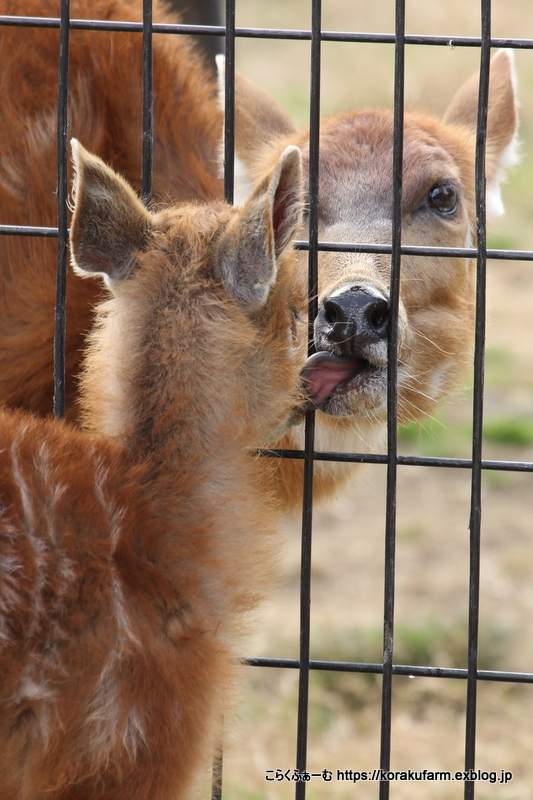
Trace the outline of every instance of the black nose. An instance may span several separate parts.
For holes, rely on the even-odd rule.
[[[342,293],[324,301],[323,305],[315,321],[315,337],[321,339],[323,345],[340,346],[344,355],[351,355],[363,345],[376,343],[386,339],[388,332],[389,301],[381,296],[377,296],[363,287],[353,286]]]

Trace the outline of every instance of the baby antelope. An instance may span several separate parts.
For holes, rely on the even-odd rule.
[[[289,146],[242,207],[180,204],[152,214],[143,206],[127,182],[73,140],[75,205],[71,233],[72,264],[78,275],[103,277],[111,296],[101,304],[88,349],[82,384],[83,429],[18,411],[2,411],[0,421],[0,797],[12,800],[176,800],[190,797],[205,764],[209,764],[236,672],[236,652],[244,615],[261,599],[275,572],[275,513],[263,483],[269,460],[251,457],[250,448],[281,436],[289,426],[299,383],[293,343],[294,316],[303,301],[295,295],[290,240],[300,223],[300,153]]]

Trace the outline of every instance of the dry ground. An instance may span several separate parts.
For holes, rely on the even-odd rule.
[[[470,484],[469,471],[407,467],[399,468],[395,662],[465,667],[468,588],[468,528]],[[312,658],[380,661],[383,592],[384,468],[368,465],[351,487],[327,509],[317,509],[314,526],[312,604]],[[485,473],[483,499],[481,629],[481,667],[533,672],[533,587],[532,474]],[[486,396],[486,458],[533,460],[533,347],[532,343],[533,269],[529,263],[492,262],[489,266]],[[226,746],[224,784],[227,796],[235,800],[293,798],[295,785],[265,781],[266,770],[294,767],[297,681],[295,671],[246,668],[245,698],[232,742]],[[379,765],[380,682],[378,678],[315,673],[310,684],[309,770],[367,770]],[[461,770],[463,765],[465,689],[463,681],[396,678],[391,752],[393,769]],[[512,770],[514,779],[506,785],[479,783],[475,792],[477,800],[530,800],[533,783],[533,686],[484,683],[479,686],[477,765],[484,770]],[[323,49],[322,105],[325,114],[362,105],[391,104],[393,49],[385,45],[327,45]],[[522,111],[523,159],[505,190],[507,217],[490,228],[493,247],[533,248],[531,177],[533,170],[533,52],[526,50],[516,53]],[[237,68],[273,93],[302,125],[307,118],[308,44],[238,41]],[[463,48],[411,47],[407,51],[406,96],[408,104],[441,113],[457,87],[477,68],[477,51]],[[248,654],[298,657],[299,521],[286,528],[285,581],[263,613]],[[403,451],[460,456],[470,455],[471,396],[466,388],[464,396],[451,401],[437,422],[426,423],[419,434],[402,437]],[[478,0],[407,0],[408,32],[453,35],[479,34]],[[323,29],[392,32],[394,24],[393,0],[323,0]],[[237,0],[237,26],[310,27],[310,3],[306,0]],[[525,0],[493,1],[493,36],[533,37],[533,15]],[[393,783],[391,800],[458,800],[463,797],[463,783],[410,783]],[[307,789],[309,798],[378,798],[378,784],[313,780]]]

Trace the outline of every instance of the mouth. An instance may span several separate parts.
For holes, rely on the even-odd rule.
[[[386,367],[373,365],[363,357],[347,357],[339,356],[329,351],[319,351],[308,358],[302,370],[301,375],[304,388],[308,398],[307,408],[316,408],[324,410],[334,401],[352,393],[363,396],[371,390],[375,393],[376,378],[382,386],[386,381]]]

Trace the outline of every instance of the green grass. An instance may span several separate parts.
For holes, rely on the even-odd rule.
[[[472,427],[469,420],[448,420],[442,414],[439,422],[411,422],[399,427],[398,438],[401,449],[408,453],[416,453],[423,456],[448,457],[469,457],[471,453]],[[502,447],[529,448],[533,446],[533,416],[510,416],[507,412],[500,415],[493,414],[486,417],[483,426],[483,436],[486,443]]]
[[[467,620],[462,618],[447,623],[431,618],[410,623],[398,623],[395,628],[394,637],[394,662],[421,666],[428,665],[461,668],[466,667],[467,653]],[[382,662],[382,626],[356,628],[345,632],[318,632],[313,636],[312,659],[377,663]],[[499,669],[505,656],[505,634],[498,626],[488,624],[481,629],[479,641],[480,669]],[[363,677],[372,679],[371,674]]]
[[[334,730],[340,715],[348,714],[359,734],[364,736],[368,721],[368,715],[381,701],[381,674],[317,670],[312,672],[310,680],[309,731],[312,736],[318,737]],[[468,627],[466,619],[459,619],[446,624],[434,619],[427,619],[420,622],[396,625],[394,636],[394,663],[418,666],[435,666],[466,669],[467,664]],[[312,657],[319,660],[334,660],[351,662],[382,663],[382,630],[378,626],[354,629],[341,636],[338,632],[322,631],[313,637]],[[494,670],[504,667],[507,647],[507,635],[499,627],[485,624],[480,628],[478,665],[480,669]],[[407,678],[395,680],[395,702],[408,706],[412,714],[417,715],[417,705],[442,701],[442,688],[437,681],[428,683],[422,691],[412,692],[412,684]],[[457,713],[463,713],[463,696],[459,686],[450,693],[450,703],[457,705]]]
[[[468,419],[453,421],[445,416],[445,412],[440,411],[433,420],[427,420],[411,422],[405,425],[399,426],[398,437],[400,448],[409,453],[415,452],[423,456],[462,457],[469,456],[471,448],[472,428]]]
[[[513,445],[523,447],[527,447],[533,445],[533,417],[510,417],[503,415],[500,417],[494,417],[485,421],[483,429],[485,440],[494,444],[507,445]]]

